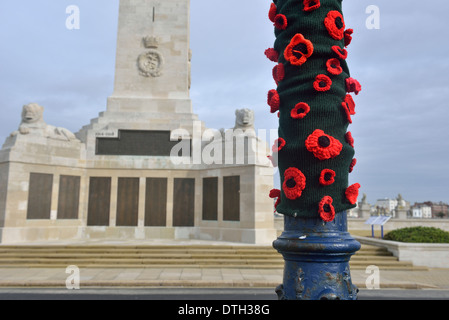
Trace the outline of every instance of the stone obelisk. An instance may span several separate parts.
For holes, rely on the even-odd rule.
[[[192,104],[189,96],[190,82],[190,62],[191,58],[190,43],[190,0],[120,0],[114,90],[108,99],[107,110],[101,113],[99,117],[92,120],[90,125],[83,127],[77,135],[80,139],[87,144],[87,157],[91,158],[98,154],[97,138],[117,138],[120,134],[119,130],[167,130],[171,131],[182,128],[193,134],[194,126],[193,122],[200,123],[197,116],[192,113]]]
[[[114,92],[112,96],[115,99],[127,98],[142,99],[182,100],[189,106],[189,53],[190,49],[189,0],[120,0],[117,46],[115,82]],[[118,110],[127,110],[126,102],[123,106],[118,106]],[[116,110],[114,106],[108,106],[109,109]],[[192,111],[187,107],[186,111]]]

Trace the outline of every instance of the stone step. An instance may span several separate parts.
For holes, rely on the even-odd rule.
[[[198,268],[251,268],[282,269],[284,264],[282,256],[270,246],[240,246],[218,245],[162,245],[154,246],[150,245],[134,246],[86,245],[67,245],[39,246],[35,245],[22,246],[18,245],[12,246],[0,245],[0,267],[20,267],[65,268],[69,265],[97,268],[103,267],[114,268]],[[351,259],[350,264],[351,268],[364,269],[369,265],[376,265],[383,268],[406,270],[413,270],[417,269],[409,262],[401,262],[384,248],[363,245],[361,249]]]
[[[122,263],[124,264],[104,264],[96,263],[94,264],[77,264],[76,266],[80,268],[103,268],[110,269],[114,268],[129,269],[140,269],[144,268],[161,269],[165,269],[169,268],[174,269],[181,269],[186,268],[199,269],[203,268],[208,269],[273,269],[282,270],[284,264],[274,264],[261,266],[248,264],[244,265],[240,264],[229,264],[225,265],[221,264],[166,264],[149,265]],[[71,264],[58,264],[50,263],[52,264],[38,263],[29,263],[20,265],[14,264],[1,264],[0,268],[49,268],[56,269],[56,268],[64,270]],[[413,271],[425,271],[429,268],[415,266],[411,265],[394,265],[378,266],[382,270]],[[368,265],[366,264],[361,265],[350,263],[351,270],[366,270]]]
[[[0,245],[0,254],[4,253],[15,252],[33,251],[34,252],[104,252],[167,252],[201,252],[208,253],[213,252],[242,253],[262,253],[269,252],[277,254],[277,251],[271,247],[230,247],[224,246],[220,247],[208,246],[10,246]],[[369,254],[378,253],[383,255],[390,253],[384,248],[369,247],[362,246],[361,250],[358,251],[357,254]]]
[[[134,258],[135,259],[151,259],[157,258],[173,260],[184,259],[206,260],[229,259],[238,259],[242,260],[251,259],[258,260],[275,259],[281,261],[283,261],[282,257],[276,253],[254,254],[255,253],[245,254],[224,254],[220,253],[206,254],[178,253],[133,253],[69,253],[65,252],[55,253],[47,253],[27,252],[19,253],[4,253],[0,254],[0,262],[6,259],[52,259],[56,260],[65,259],[117,259],[117,260]],[[396,261],[397,257],[391,256],[365,255],[360,256],[356,255],[350,259],[354,261],[373,261],[380,258],[384,261]]]

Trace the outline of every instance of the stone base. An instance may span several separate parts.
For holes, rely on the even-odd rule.
[[[101,241],[111,241],[162,240],[195,240],[216,241],[233,242],[249,244],[266,245],[270,245],[276,238],[276,230],[272,229],[241,229],[237,228],[233,229],[190,227],[104,227],[91,227],[69,226],[65,227],[57,226],[45,226],[43,227],[30,227],[0,228],[0,234],[2,238],[2,244],[6,245],[11,244],[20,244],[36,242],[42,243],[67,242],[75,242],[92,240]]]

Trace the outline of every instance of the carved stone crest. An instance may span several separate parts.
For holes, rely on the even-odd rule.
[[[158,77],[162,75],[161,72],[163,64],[163,58],[160,52],[156,50],[152,49],[142,54],[138,57],[137,63],[140,75],[147,77]]]
[[[148,51],[141,54],[138,58],[137,62],[137,66],[139,70],[140,75],[147,77],[158,77],[162,75],[161,72],[164,62],[162,54],[155,49],[158,47],[160,40],[158,37],[149,36],[143,38],[142,42],[145,48],[149,49]]]

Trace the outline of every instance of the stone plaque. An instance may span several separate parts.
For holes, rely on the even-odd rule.
[[[51,200],[52,196],[53,174],[30,173],[29,188],[28,202],[27,215],[27,219],[50,219],[51,213]]]
[[[224,178],[223,183],[223,220],[228,221],[240,221],[240,176],[229,176]]]
[[[202,219],[204,220],[217,221],[218,217],[218,177],[209,177],[207,178],[203,178],[203,189],[202,212]]]
[[[155,131],[133,130],[119,130],[118,138],[103,138],[97,137],[96,148],[96,154],[99,155],[135,156],[170,156],[171,149],[180,141],[170,141],[170,131]]]
[[[110,209],[111,187],[111,178],[107,177],[91,177],[89,187],[88,212],[87,226],[109,226]]]
[[[166,227],[167,196],[167,178],[147,178],[146,181],[145,209],[145,226],[155,226]]]
[[[174,181],[173,206],[173,227],[194,227],[194,214],[195,192],[195,179],[191,178],[175,178]]]
[[[57,219],[78,219],[79,204],[80,192],[80,176],[71,176],[61,175],[59,185],[58,204]]]
[[[139,195],[139,178],[118,178],[117,206],[116,226],[138,226],[138,217]]]

